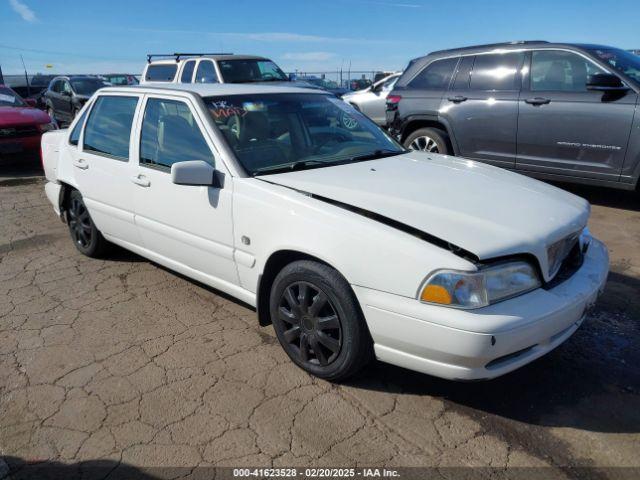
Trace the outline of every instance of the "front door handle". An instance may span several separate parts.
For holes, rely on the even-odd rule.
[[[84,170],[88,169],[89,167],[88,163],[83,159],[79,159],[74,161],[73,160],[73,165],[77,168]]]
[[[551,100],[547,98],[540,97],[537,97],[533,98],[525,99],[525,103],[532,105],[537,106],[548,104],[552,101]]]
[[[150,186],[150,182],[144,175],[140,174],[135,176],[131,177],[131,181],[136,184],[143,187],[148,187]]]
[[[457,95],[452,97],[448,97],[449,102],[457,103],[461,103],[467,100],[468,98],[464,96],[460,95]]]

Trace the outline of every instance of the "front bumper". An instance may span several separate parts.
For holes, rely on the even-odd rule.
[[[361,305],[374,342],[375,353],[379,360],[417,371],[452,380],[480,380],[494,378],[514,370],[544,355],[568,339],[581,325],[589,308],[593,306],[604,287],[608,273],[609,259],[606,247],[593,237],[582,266],[568,279],[548,291],[541,288],[527,294],[477,310],[460,310],[421,303],[417,300],[357,286],[353,287]]]

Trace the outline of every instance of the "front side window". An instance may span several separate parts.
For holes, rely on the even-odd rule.
[[[70,85],[68,81],[64,80],[61,84],[61,92],[64,93],[71,95],[72,94],[72,90]]]
[[[476,58],[471,75],[470,88],[474,90],[495,91],[506,91],[519,90],[519,85],[518,83],[520,78],[518,73],[522,66],[524,58],[524,53],[520,52],[512,52],[510,53],[478,55]]]
[[[191,83],[192,78],[195,65],[195,60],[190,60],[192,61],[187,61],[184,66],[181,76],[181,80],[180,78],[181,83]]]
[[[222,60],[218,62],[222,77],[226,83],[246,83],[257,82],[280,81],[288,81],[287,75],[273,62],[269,60],[261,60],[249,59],[247,60]]]
[[[214,158],[190,109],[184,102],[171,100],[150,98],[147,102],[142,127],[140,145],[140,165],[170,168],[175,163],[194,160],[202,160],[214,165]]]
[[[176,74],[177,68],[177,63],[171,63],[169,64],[153,64],[148,66],[145,75],[145,80],[151,82],[172,82]]]
[[[281,93],[273,94],[238,95],[204,98],[210,114],[236,156],[247,172],[253,175],[262,175],[307,168],[315,168],[366,160],[403,153],[404,149],[369,119],[346,103],[332,96],[321,94],[302,94]]]
[[[95,102],[88,119],[85,131],[83,146],[84,150],[113,157],[127,161],[129,157],[129,148],[132,122],[138,101],[138,97],[110,96],[100,96]]]
[[[538,91],[587,92],[586,84],[588,76],[598,73],[605,73],[599,67],[575,53],[563,51],[543,50],[532,52],[531,73],[531,91]]]
[[[591,50],[591,53],[614,69],[624,74],[638,82],[640,82],[640,56],[624,50],[610,48],[612,49],[597,49]]]
[[[443,90],[447,89],[455,67],[459,58],[449,58],[451,59],[436,60],[430,64],[408,83],[407,88],[411,89],[430,90]]]
[[[78,145],[80,136],[88,110],[85,110],[81,116],[71,132],[69,139],[69,143],[76,146]]]
[[[218,78],[212,61],[208,60],[204,60],[199,63],[196,73],[195,83],[218,83]]]

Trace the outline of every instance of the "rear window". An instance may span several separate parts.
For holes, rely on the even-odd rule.
[[[84,138],[84,150],[106,155],[128,161],[131,129],[133,119],[138,100],[138,97],[110,96],[101,96],[96,101],[87,122]]]
[[[146,72],[145,77],[145,81],[160,82],[172,82],[176,74],[177,68],[177,64],[159,64],[149,65]]]
[[[9,88],[4,87],[0,87],[0,106],[14,106],[12,107],[20,106],[24,106],[24,102]]]
[[[415,77],[408,83],[407,87],[411,89],[430,90],[442,90],[447,89],[455,67],[458,61],[458,57],[434,61],[426,67]]]

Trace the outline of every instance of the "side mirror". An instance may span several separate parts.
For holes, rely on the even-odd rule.
[[[29,106],[35,108],[37,107],[37,103],[35,99],[31,98],[27,98],[23,100],[25,101],[25,103]]]
[[[605,73],[598,73],[600,74],[589,75],[586,84],[587,90],[609,92],[619,92],[628,90],[629,88],[625,86],[617,75]]]
[[[205,161],[199,160],[193,160],[175,163],[171,167],[171,177],[174,184],[182,185],[205,186],[214,186],[218,183],[215,174],[215,168]]]
[[[64,90],[61,92],[63,96],[71,97],[72,96],[71,92],[67,90]]]

